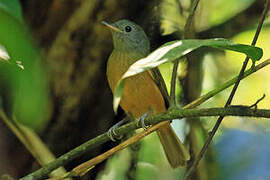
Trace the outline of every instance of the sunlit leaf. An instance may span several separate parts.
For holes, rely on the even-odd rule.
[[[6,50],[3,46],[0,45],[0,60],[8,61],[10,58]]]
[[[180,40],[169,42],[165,44],[150,54],[146,57],[137,61],[129,67],[127,71],[122,77],[118,83],[115,90],[114,100],[113,103],[114,110],[116,113],[116,110],[119,105],[124,85],[123,80],[131,76],[138,74],[147,70],[158,66],[162,64],[167,62],[172,61],[185,55],[196,49],[197,49],[203,46],[207,46],[209,47],[240,52],[245,54],[254,61],[258,60],[262,57],[263,53],[262,49],[257,47],[242,44],[238,44],[226,39],[220,38],[214,38],[216,39],[197,40],[193,39],[187,40]]]

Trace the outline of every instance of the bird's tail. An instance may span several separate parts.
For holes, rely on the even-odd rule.
[[[171,129],[170,123],[168,123],[160,128],[157,132],[161,143],[165,152],[167,158],[172,168],[175,168],[179,166],[185,166],[187,162],[190,158],[190,156],[188,152],[181,141],[179,139],[172,128]]]

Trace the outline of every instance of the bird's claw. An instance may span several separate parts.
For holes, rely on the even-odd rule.
[[[115,142],[117,140],[121,139],[121,135],[120,137],[118,136],[117,138],[117,135],[115,131],[116,128],[118,128],[114,126],[112,127],[108,130],[107,135],[111,140]]]
[[[125,118],[124,119],[120,121],[114,125],[108,130],[107,135],[111,140],[115,142],[117,140],[121,139],[123,136],[116,135],[118,134],[115,132],[115,129],[120,127],[121,125],[125,124],[128,120],[129,119]]]
[[[150,126],[145,125],[145,120],[148,116],[148,115],[152,113],[152,111],[150,111],[146,113],[141,116],[138,121],[137,126],[141,127],[145,130]]]

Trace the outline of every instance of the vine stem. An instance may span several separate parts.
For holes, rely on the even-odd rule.
[[[196,159],[194,161],[190,168],[188,170],[186,174],[185,179],[187,180],[191,179],[192,175],[209,146],[222,121],[225,116],[220,116],[217,121],[205,143]],[[243,76],[244,76],[244,72],[247,66],[249,59],[247,56],[244,61],[241,69],[235,84],[226,103],[224,107],[227,108],[231,103],[238,87]],[[252,45],[254,46],[256,43],[259,35],[269,7],[269,0],[266,0],[265,7],[263,11],[257,28],[253,40],[251,44]]]
[[[171,81],[170,98],[170,107],[174,107],[176,104],[176,94],[175,96],[176,84],[177,72],[179,64],[179,59],[176,59],[174,63],[172,75]],[[192,22],[194,18],[195,12],[197,8],[200,1],[201,0],[195,0],[192,5],[191,10],[191,11],[185,25],[184,30],[183,36],[182,39],[184,39],[188,37],[188,34],[191,28]]]

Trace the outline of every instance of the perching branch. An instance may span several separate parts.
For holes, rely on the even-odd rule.
[[[208,148],[210,144],[222,121],[225,116],[223,115],[221,115],[218,119],[210,134],[201,150],[199,154],[194,161],[191,166],[188,170],[186,174],[186,178],[187,180],[190,179],[193,173],[198,165],[204,154]],[[226,107],[230,106],[231,103],[242,78],[244,76],[244,72],[247,66],[249,59],[247,56],[244,61],[241,69],[235,84],[226,103],[224,107],[226,108]],[[256,43],[262,27],[264,21],[268,10],[270,5],[269,6],[270,2],[269,0],[266,0],[265,7],[262,13],[257,29],[251,44],[252,45],[254,46]]]
[[[46,165],[40,169],[22,178],[23,180],[27,180],[31,178],[29,177],[34,177],[38,179],[46,177],[49,173],[58,167],[66,164],[85,153],[92,149],[93,149],[106,142],[110,140],[105,132],[104,134],[100,135],[95,138],[88,141],[80,146],[61,156],[54,161]],[[237,77],[236,77],[231,80],[225,83],[220,87],[211,91],[205,95],[185,106],[183,109],[193,108],[201,104],[217,94],[225,89],[226,89],[235,83]],[[251,68],[245,72],[244,78],[250,75],[266,66],[270,64],[270,59],[269,59],[252,68]],[[128,132],[132,129],[134,128],[135,129],[134,125],[130,124],[128,124],[123,127],[118,128],[116,131],[119,136]],[[157,124],[148,129],[148,130],[155,129],[159,128],[161,124]],[[145,131],[141,133],[146,133],[146,131]]]
[[[247,116],[260,117],[265,117],[270,116],[270,110],[255,110],[250,108],[250,106],[232,106],[228,108],[220,108],[198,109],[187,109],[185,110],[176,108],[172,109],[165,113],[149,118],[147,118],[147,123],[151,124],[165,121],[169,119],[175,119],[179,120],[179,118],[188,117],[208,116],[225,115]],[[141,133],[138,135],[132,137],[120,144],[106,152],[76,167],[69,173],[68,173],[66,177],[80,177],[82,176],[97,165],[115,153],[119,151],[140,140],[147,135],[155,131],[158,128],[151,129],[151,128],[146,130],[146,133]],[[136,123],[135,121],[131,123]]]
[[[242,116],[257,117],[270,118],[270,110],[260,109],[255,110],[251,109],[247,106],[233,106],[225,108],[218,108],[196,109],[184,109],[172,108],[167,112],[149,117],[145,118],[145,125],[152,125],[158,123],[158,126],[153,126],[146,130],[145,133],[140,133],[133,137],[118,145],[118,150],[125,148],[133,143],[138,141],[147,135],[153,132],[165,123],[164,121],[175,119],[179,119],[187,117],[215,116]],[[101,142],[105,140],[109,140],[109,139],[106,133],[105,133],[89,141],[69,152],[63,155],[53,162],[46,165],[42,168],[37,171],[20,179],[23,180],[38,179],[42,179],[46,177],[49,172],[54,169],[60,165],[63,165],[73,159],[87,150],[87,151],[101,144]],[[124,134],[131,131],[139,128],[137,122],[133,121],[119,128],[115,129],[116,134]],[[105,159],[100,159],[101,154],[96,161],[90,160],[90,163],[79,172],[77,172],[78,175],[83,174],[82,172],[94,166],[98,163],[102,162]],[[109,156],[106,156],[107,159],[113,153],[109,153]],[[73,175],[77,171],[73,171]],[[132,140],[136,138],[136,141]]]

